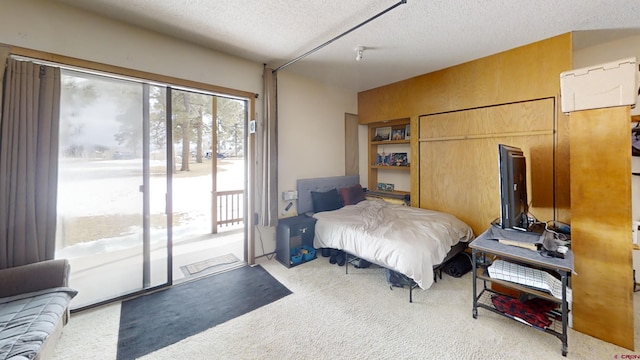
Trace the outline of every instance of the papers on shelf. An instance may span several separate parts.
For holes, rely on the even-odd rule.
[[[489,277],[497,279],[504,280],[536,288],[545,291],[550,292],[555,298],[562,299],[562,282],[549,273],[541,270],[535,269],[501,260],[496,260],[488,267]],[[567,287],[566,292],[566,299],[569,304],[572,300],[572,294],[571,289]]]

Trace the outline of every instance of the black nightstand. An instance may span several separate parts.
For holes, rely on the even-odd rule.
[[[315,225],[316,219],[305,215],[300,215],[294,217],[279,219],[276,231],[276,259],[285,266],[289,268],[303,263],[312,260],[318,256],[314,255],[312,258],[308,256],[299,263],[293,263],[291,257],[291,250],[305,246],[309,248],[313,248],[313,242],[315,230]]]

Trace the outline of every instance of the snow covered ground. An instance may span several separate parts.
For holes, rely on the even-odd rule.
[[[142,182],[141,160],[127,160],[93,161],[77,161],[67,162],[60,168],[58,199],[58,215],[63,221],[60,232],[64,231],[64,220],[80,217],[86,218],[130,215],[134,224],[118,235],[97,240],[89,238],[84,242],[67,246],[58,250],[59,257],[74,257],[89,253],[109,251],[142,245],[142,223],[143,195],[140,189]],[[173,237],[175,242],[211,233],[211,160],[206,158],[202,164],[191,164],[192,172],[173,175],[173,214],[181,214],[179,223],[174,222]],[[218,191],[231,190],[242,190],[244,182],[244,161],[240,159],[218,159]],[[150,178],[150,215],[155,216],[164,216],[166,207],[166,177],[157,175]],[[151,226],[151,242],[166,242],[166,226]],[[162,163],[158,162],[150,167],[161,167]],[[222,227],[223,231],[236,227]]]
[[[58,243],[64,243],[64,233],[78,235],[86,234],[87,241],[78,241],[56,249],[56,258],[67,258],[71,263],[71,285],[81,293],[75,298],[71,307],[76,308],[139,290],[142,283],[143,238],[142,233],[142,168],[140,159],[94,161],[80,160],[66,161],[60,168],[58,189]],[[174,217],[173,232],[173,281],[184,276],[180,270],[181,266],[232,252],[238,259],[243,259],[244,243],[243,224],[221,227],[218,235],[211,235],[211,161],[217,160],[205,159],[202,164],[190,164],[191,172],[179,172],[173,176],[173,212],[180,215]],[[151,286],[166,283],[167,265],[167,235],[165,210],[166,176],[152,174],[150,178],[151,250]],[[244,183],[244,159],[217,159],[218,190],[242,190]],[[159,169],[163,164],[158,162],[151,165],[151,169]],[[100,237],[101,231],[110,236]]]

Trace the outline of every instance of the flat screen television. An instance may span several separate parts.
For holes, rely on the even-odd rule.
[[[529,227],[526,174],[526,159],[523,152],[520,148],[502,144],[499,144],[499,167],[500,189],[501,207],[500,224],[503,229],[515,229],[524,231],[528,231]]]

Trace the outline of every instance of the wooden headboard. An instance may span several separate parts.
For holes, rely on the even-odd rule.
[[[296,187],[298,192],[297,207],[298,214],[303,214],[313,212],[313,204],[311,196],[311,191],[322,192],[330,190],[334,188],[338,189],[344,187],[355,185],[360,183],[359,175],[353,175],[351,176],[342,176],[302,179],[298,179]]]

